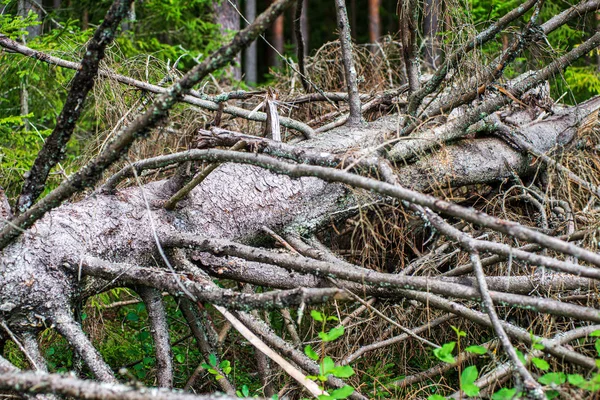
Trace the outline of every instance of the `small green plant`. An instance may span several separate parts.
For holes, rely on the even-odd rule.
[[[588,379],[579,374],[568,374],[559,371],[557,372],[547,372],[538,378],[538,382],[544,386],[547,399],[553,399],[560,395],[558,389],[561,385],[568,384],[572,386],[586,391],[593,392],[600,391],[600,373],[595,373]],[[520,398],[521,394],[514,388],[503,388],[492,395],[492,400],[508,400]],[[530,362],[537,368],[542,371],[548,371],[550,366],[546,360],[536,357],[531,357]],[[539,339],[535,340],[532,334],[532,350],[543,350],[544,348]],[[599,358],[596,359],[596,364],[600,369],[600,339],[596,339],[594,345]],[[517,350],[517,354],[520,360],[525,364],[526,362],[525,356],[521,352]],[[600,329],[589,334],[592,337],[600,337]]]
[[[323,390],[323,383],[327,380],[329,376],[334,376],[338,378],[346,378],[351,377],[355,373],[352,367],[336,365],[332,358],[325,355],[326,343],[335,341],[344,334],[344,326],[337,326],[326,332],[326,325],[328,321],[333,321],[337,322],[338,318],[334,316],[326,316],[325,314],[315,310],[311,310],[311,317],[317,322],[321,322],[321,330],[318,334],[321,340],[321,356],[309,345],[305,346],[304,352],[310,358],[315,361],[319,361],[319,374],[315,376],[308,376],[308,378],[319,382]],[[319,400],[324,399],[346,399],[355,391],[349,384],[334,390],[329,394],[319,396]]]
[[[244,384],[241,389],[236,390],[236,395],[241,398],[244,398],[249,397],[250,393],[249,387],[248,386]]]
[[[443,362],[451,364],[455,363],[457,361],[452,354],[456,347],[459,354],[461,351],[461,338],[466,337],[466,333],[459,328],[452,326],[451,327],[457,335],[457,340],[446,343],[440,347],[433,350],[434,356]],[[461,371],[461,366],[459,364],[458,369],[460,377],[460,389],[468,396],[478,396],[480,389],[474,383],[477,379],[479,375],[477,367],[473,365],[468,367]],[[487,353],[487,348],[479,345],[473,345],[463,349],[468,352],[480,355]],[[428,397],[428,400],[442,400],[446,398],[438,394],[434,394]]]
[[[206,369],[210,374],[214,376],[217,381],[224,378],[224,375],[228,375],[232,370],[231,364],[229,360],[224,360],[219,363],[217,358],[215,354],[209,354],[209,363],[202,363],[202,367]]]

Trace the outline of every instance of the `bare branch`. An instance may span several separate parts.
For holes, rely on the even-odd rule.
[[[362,118],[360,96],[358,89],[357,74],[353,59],[352,40],[346,7],[345,0],[336,0],[336,12],[342,56],[342,60],[345,73],[348,96],[348,101],[350,109],[350,114],[347,121],[347,125],[355,126],[361,123]]]
[[[173,387],[173,371],[172,354],[166,312],[162,297],[161,292],[153,288],[145,287],[140,287],[135,290],[142,299],[147,309],[150,326],[150,331],[154,340],[157,374],[158,386],[169,389]]]
[[[306,74],[305,61],[305,46],[303,34],[302,29],[302,19],[304,11],[303,6],[304,0],[296,0],[296,5],[294,19],[294,32],[296,40],[296,53],[298,60],[298,67],[301,80],[304,90],[307,94],[311,91],[311,87]]]
[[[11,372],[0,375],[0,388],[25,393],[54,393],[85,400],[145,400],[150,397],[154,400],[234,400],[238,398],[219,394],[213,395],[198,395],[184,394],[163,389],[140,389],[114,383],[103,383],[78,379],[67,375],[51,374],[41,374],[30,372]]]
[[[15,208],[20,214],[30,207],[44,190],[48,175],[53,167],[64,158],[67,144],[83,109],[88,92],[92,89],[98,72],[100,62],[104,57],[105,49],[112,41],[123,18],[127,15],[132,0],[115,0],[89,42],[86,51],[79,68],[72,81],[70,89],[61,112],[57,119],[56,125],[52,132],[37,155],[33,165],[27,174]]]
[[[112,383],[116,381],[114,373],[102,358],[100,354],[94,347],[83,331],[81,327],[73,318],[69,313],[69,310],[61,310],[54,313],[52,320],[55,325],[56,329],[68,342],[77,352],[82,359],[99,381]]]
[[[314,176],[329,182],[340,182],[355,187],[369,190],[401,200],[420,205],[442,213],[468,221],[520,239],[536,243],[547,248],[571,255],[600,267],[600,256],[593,252],[513,222],[500,219],[440,199],[398,186],[353,174],[324,167],[299,164],[292,164],[270,157],[258,154],[253,154],[211,149],[212,150],[193,150],[152,159],[146,160],[147,164],[152,160],[156,168],[170,163],[193,160],[202,160],[216,162],[222,162],[226,161],[256,165],[273,171],[293,177]]]
[[[590,370],[595,370],[597,367],[594,359],[583,355],[560,345],[548,339],[534,335],[524,329],[508,323],[504,321],[500,321],[502,327],[510,337],[526,344],[530,345],[534,342],[543,345],[546,352],[556,357],[560,360],[564,360],[580,366]],[[434,307],[467,319],[480,325],[488,327],[492,327],[489,317],[484,313],[474,310],[471,308],[458,303],[447,300],[435,294],[407,290],[402,293],[408,298],[416,300],[430,307]]]
[[[412,93],[409,99],[408,114],[414,116],[418,108],[426,96],[434,92],[439,86],[449,71],[451,69],[458,65],[465,55],[476,47],[482,45],[495,37],[498,33],[512,22],[522,16],[534,6],[538,0],[527,0],[525,3],[512,10],[495,23],[490,26],[480,33],[473,39],[468,42],[449,56],[446,60],[436,71],[429,81],[419,90]]]
[[[250,94],[255,94],[261,92],[249,92],[237,91],[226,93],[216,96],[207,96],[195,90],[190,90],[189,93],[183,96],[180,101],[211,111],[219,111],[221,103],[230,99],[241,98],[246,98]],[[80,68],[80,64],[55,57],[39,51],[34,50],[4,36],[0,34],[0,46],[38,60],[63,67],[77,70]],[[98,75],[115,81],[152,93],[161,94],[169,93],[169,89],[141,81],[122,75],[118,74],[113,71],[109,70],[100,69]],[[250,120],[261,122],[266,121],[266,114],[262,112],[254,112],[239,107],[226,105],[221,108],[224,113]],[[309,138],[314,135],[314,130],[304,123],[282,116],[280,119],[281,125],[296,130],[304,135],[305,138]]]
[[[263,263],[277,265],[293,271],[320,276],[337,278],[363,284],[367,283],[377,286],[391,286],[401,289],[415,289],[457,298],[471,299],[480,298],[478,290],[473,288],[428,277],[410,276],[382,273],[356,266],[350,269],[348,264],[325,262],[294,255],[281,254],[244,245],[223,239],[209,239],[187,234],[181,234],[164,239],[164,245],[168,247],[192,248],[218,255],[229,255]],[[521,307],[533,308],[541,312],[592,321],[600,321],[600,316],[596,310],[590,307],[584,307],[545,298],[539,298],[494,291],[489,293],[495,302],[511,304]]]
[[[436,132],[429,130],[424,133],[410,136],[408,140],[401,141],[394,146],[387,155],[390,159],[398,161],[410,159],[412,154],[421,154],[427,150],[431,150],[444,143],[461,138],[466,134],[467,128],[504,105],[512,101],[511,97],[505,96],[497,96],[486,101],[482,104],[469,111],[463,116],[452,121]],[[513,97],[519,98],[522,94],[543,82],[565,68],[574,61],[583,56],[600,45],[600,31],[583,43],[557,59],[547,66],[537,71],[514,85],[509,91]],[[406,128],[413,128],[417,126],[410,125]]]
[[[600,0],[588,0],[576,4],[550,19],[542,25],[543,32],[547,35],[574,18],[580,18],[584,15],[589,12],[597,11],[600,7]]]
[[[257,335],[261,337],[269,346],[275,348],[278,352],[287,357],[292,361],[310,374],[319,374],[319,365],[309,358],[302,352],[298,350],[275,334],[269,326],[261,320],[253,317],[249,313],[239,312],[236,315],[243,323]],[[329,374],[327,381],[332,387],[340,388],[345,385],[344,381]],[[356,400],[365,400],[367,399],[356,390],[349,398]]]
[[[482,299],[483,305],[490,319],[491,324],[504,350],[508,355],[513,365],[516,369],[522,380],[527,395],[534,399],[541,400],[545,399],[545,395],[539,383],[537,383],[531,374],[519,359],[515,350],[511,343],[509,338],[506,333],[495,310],[487,285],[484,272],[478,254],[475,250],[471,250],[471,259],[479,287],[479,291]]]
[[[315,397],[325,394],[314,381],[309,380],[305,375],[264,343],[237,318],[226,309],[220,306],[214,306],[232,325],[239,333],[255,347],[264,354],[279,365],[283,370],[307,390]]]
[[[217,351],[219,350],[215,348],[216,343],[211,343],[203,322],[206,322],[206,319],[201,317],[197,306],[190,300],[185,298],[181,298],[180,301],[182,312],[197,342],[197,344],[205,360],[209,359],[210,355],[217,355],[217,363],[212,367],[219,371],[220,375],[224,378],[217,380],[217,383],[225,393],[234,397],[236,390],[226,374],[221,371],[219,366],[220,362]],[[193,383],[190,378],[186,386],[191,386]]]
[[[122,282],[130,284],[147,286],[168,292],[175,296],[181,295],[181,285],[199,301],[209,302],[215,305],[220,305],[233,309],[242,309],[257,308],[278,309],[298,305],[302,303],[315,304],[326,302],[335,299],[343,300],[348,298],[343,290],[334,288],[312,289],[299,288],[286,291],[275,291],[258,294],[249,294],[236,292],[226,289],[217,288],[210,282],[194,282],[183,276],[177,276],[168,271],[146,268],[125,264],[112,263],[93,257],[88,256],[81,259],[82,271],[86,274],[110,280],[116,277]],[[80,263],[75,263],[71,268],[77,270]]]

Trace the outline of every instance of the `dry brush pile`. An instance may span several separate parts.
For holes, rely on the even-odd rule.
[[[167,87],[118,74],[100,62],[131,1],[116,0],[78,63],[33,50],[0,34],[0,47],[63,68],[78,70],[56,127],[39,154],[13,208],[2,198],[0,235],[0,342],[12,341],[19,347],[34,372],[21,371],[0,356],[0,389],[27,397],[76,397],[93,399],[208,398],[174,391],[173,353],[163,294],[168,293],[177,303],[202,354],[220,376],[211,387],[234,398],[237,385],[219,361],[224,352],[217,330],[226,324],[253,346],[255,357],[235,362],[255,364],[266,397],[276,394],[292,397],[332,395],[352,398],[389,397],[424,398],[436,392],[459,397],[471,394],[489,395],[502,387],[539,400],[551,389],[563,396],[585,396],[599,384],[593,334],[600,329],[596,280],[600,279],[597,228],[600,166],[598,162],[600,97],[571,107],[550,99],[548,80],[600,45],[600,32],[563,54],[553,56],[544,67],[506,80],[505,69],[529,46],[538,45],[557,28],[600,7],[600,0],[582,1],[547,21],[537,21],[544,1],[528,0],[479,32],[466,32],[460,42],[446,44],[444,62],[431,74],[421,74],[412,1],[400,8],[401,40],[387,40],[375,48],[353,50],[343,1],[337,0],[341,41],[324,46],[314,57],[289,66],[293,72],[279,78],[277,91],[203,93],[193,89],[259,36],[292,1],[279,0],[225,46]],[[130,288],[146,305],[155,352],[156,389],[124,386],[94,346],[78,321],[79,305],[98,293],[117,288]],[[108,86],[116,93],[132,86],[152,95],[126,108],[114,106],[108,114],[115,126],[95,141],[93,155],[79,170],[40,200],[48,174],[60,161],[87,96],[101,97]],[[37,337],[48,327],[64,337],[97,380],[49,374]],[[493,61],[477,64],[479,48],[526,15],[532,15]],[[537,378],[547,370],[572,373],[568,383]],[[478,366],[480,373],[457,379],[454,371],[477,371],[466,365]],[[192,389],[203,369],[199,367],[185,388]],[[277,330],[269,324],[272,320],[284,321]],[[453,356],[451,342],[459,342]]]

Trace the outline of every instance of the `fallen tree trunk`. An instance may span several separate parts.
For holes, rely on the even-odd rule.
[[[140,187],[134,186],[108,194],[97,193],[79,202],[64,205],[48,214],[29,231],[2,252],[3,273],[0,280],[0,309],[10,327],[19,333],[42,327],[48,320],[59,326],[65,322],[57,318],[70,308],[80,291],[85,270],[72,272],[64,263],[80,264],[86,256],[94,256],[113,263],[128,263],[148,267],[161,257],[156,253],[155,232],[159,239],[182,233],[254,243],[264,236],[262,227],[267,226],[276,231],[293,230],[306,234],[313,233],[327,222],[331,215],[346,216],[358,204],[370,201],[363,195],[357,196],[341,185],[309,177],[294,179],[253,166],[229,163],[222,165],[211,174],[178,205],[177,210],[170,212],[160,207],[170,194],[165,188],[169,181],[154,182]],[[448,146],[444,150],[398,170],[398,176],[402,185],[424,191],[431,190],[442,181],[444,185],[458,186],[492,182],[516,173],[524,176],[534,172],[529,155],[514,149],[503,140],[495,138],[474,138]],[[542,154],[557,146],[565,146],[574,139],[579,122],[600,106],[600,99],[596,98],[578,107],[558,109],[549,120],[533,121],[529,113],[520,111],[511,115],[520,118],[518,133]],[[351,154],[352,149],[374,147],[393,126],[394,121],[372,123],[367,129],[339,128],[324,136],[303,143],[302,147],[314,152],[325,152],[333,154]],[[208,258],[196,261],[211,266]]]

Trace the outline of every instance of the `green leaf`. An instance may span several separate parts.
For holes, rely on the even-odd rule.
[[[226,360],[223,360],[219,365],[220,368],[226,368],[230,367],[231,364],[230,361]]]
[[[325,342],[331,342],[335,340],[344,334],[344,328],[345,327],[342,326],[333,328],[327,333],[323,332],[319,332],[319,337]]]
[[[339,319],[335,316],[330,316],[325,320],[330,321],[339,321]]]
[[[328,356],[324,358],[322,363],[321,364],[321,372],[320,370],[321,375],[325,376],[329,374],[335,368],[335,364],[331,357]]]
[[[209,364],[212,366],[216,367],[217,365],[217,358],[216,354],[210,354],[209,357]]]
[[[549,390],[545,392],[547,400],[551,400],[559,396],[559,392],[555,390]]]
[[[597,339],[595,342],[595,348],[598,354],[600,355],[600,339]]]
[[[446,397],[443,396],[438,394],[435,394],[428,397],[427,400],[446,400]]]
[[[531,360],[534,365],[541,370],[546,371],[549,369],[549,364],[545,360],[538,358],[535,357],[531,359]]]
[[[311,316],[315,321],[322,322],[324,321],[324,315],[320,312],[312,309],[310,314]]]
[[[330,393],[329,398],[332,399],[345,399],[354,393],[354,388],[348,385],[346,385],[342,387],[334,390]]]
[[[461,337],[466,337],[466,332],[465,332],[454,326],[451,326],[451,327],[454,331],[459,339]]]
[[[560,385],[566,382],[566,374],[562,372],[554,372],[552,373],[548,373],[544,375],[539,378],[538,379],[539,382],[545,385]]]
[[[212,367],[210,365],[206,363],[202,363],[201,365],[204,369],[208,370]]]
[[[154,363],[155,361],[154,357],[144,357],[143,362],[144,365],[150,365]]]
[[[315,361],[319,359],[319,355],[314,351],[310,345],[306,345],[304,349],[304,353],[311,359]]]
[[[180,353],[178,354],[176,354],[175,358],[177,362],[182,363],[186,362],[185,361],[185,355]]]
[[[476,366],[469,366],[462,371],[460,380],[461,386],[462,388],[462,385],[467,385],[472,384],[474,383],[478,376],[478,371]]]
[[[132,311],[126,315],[126,319],[130,321],[138,321],[139,319],[139,318],[138,314]]]
[[[479,394],[480,390],[476,385],[472,384],[468,384],[461,387],[462,390],[467,396],[472,397],[476,396]]]
[[[502,388],[491,396],[491,400],[510,400],[514,398],[516,393],[516,389],[514,388],[508,389],[510,388]]]
[[[566,376],[569,383],[570,384],[574,386],[579,387],[583,386],[587,382],[584,377],[578,374],[570,374]]]
[[[600,337],[600,330],[596,330],[591,333],[590,332],[590,336],[595,337]]]
[[[335,377],[342,378],[347,378],[354,375],[356,373],[355,372],[351,366],[346,365],[344,366],[337,366],[331,370],[331,372]]]
[[[434,349],[433,352],[436,357],[442,361],[449,363],[454,363],[455,361],[454,357],[451,354],[454,349],[456,342],[448,342],[450,343],[446,343],[440,348]]]
[[[476,354],[481,355],[487,353],[487,349],[485,347],[477,345],[473,345],[475,346],[470,346],[465,349],[465,351]]]

